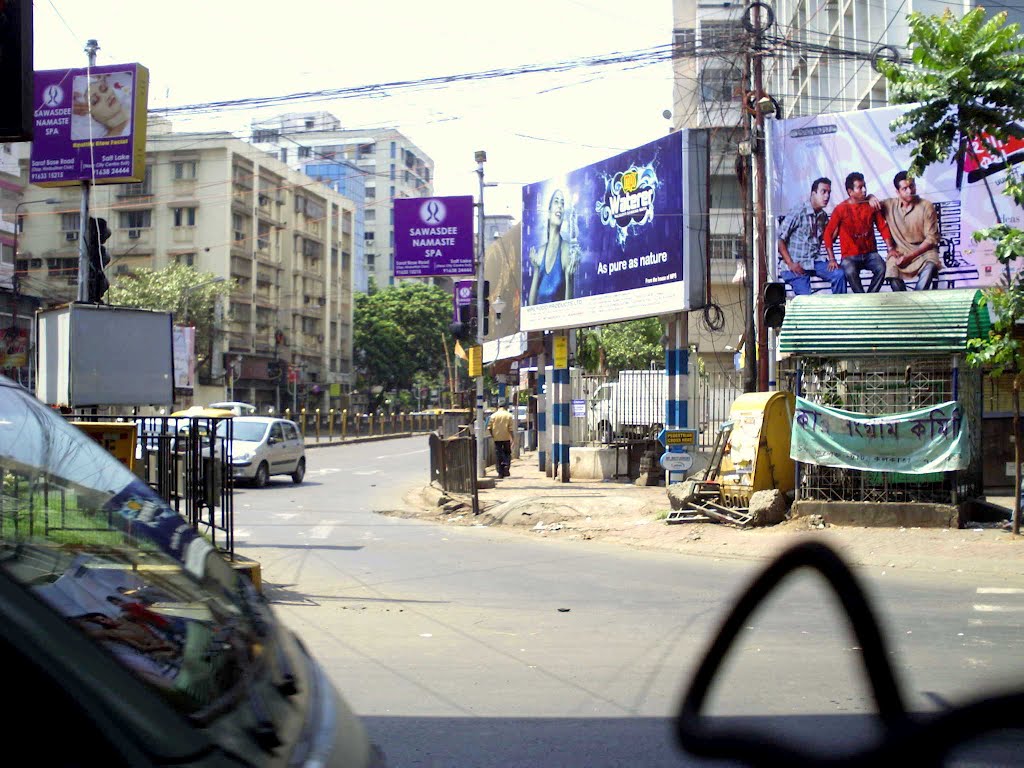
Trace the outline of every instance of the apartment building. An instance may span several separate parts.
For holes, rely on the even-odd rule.
[[[357,224],[363,235],[356,271],[356,291],[365,292],[371,279],[380,287],[394,284],[394,218],[392,201],[397,198],[431,196],[433,192],[434,165],[432,159],[396,129],[343,129],[339,119],[327,112],[287,113],[271,119],[253,122],[251,139],[254,146],[277,155],[280,160],[299,170],[311,164],[349,163],[363,173],[365,199]]]
[[[228,300],[218,307],[215,338],[208,372],[200,378],[192,399],[197,403],[226,399],[246,400],[262,407],[284,408],[295,402],[325,408],[341,404],[352,383],[353,256],[357,203],[228,133],[172,133],[167,123],[151,121],[143,183],[93,187],[90,213],[106,219],[113,234],[106,244],[110,260],[107,273],[111,281],[140,267],[160,268],[175,261],[235,282]],[[16,266],[26,288],[50,304],[74,299],[77,284],[79,209],[78,187],[41,189],[27,185],[24,199],[54,198],[59,202],[48,215],[24,217]],[[273,376],[276,368],[297,373],[298,381]]]
[[[745,3],[673,0],[674,79],[673,124],[675,128],[705,128],[711,131],[709,280],[712,300],[723,310],[724,325],[713,333],[702,315],[691,316],[690,338],[708,370],[727,370],[733,367],[733,359],[750,309],[737,258],[753,247],[751,214],[744,228],[743,202],[749,182],[736,173],[741,145],[750,139],[741,105],[750,88],[746,63],[752,37],[744,25]],[[873,65],[873,57],[898,54],[907,59],[908,13],[942,14],[951,5],[940,0],[781,0],[768,4],[772,19],[762,56],[764,91],[774,99],[782,118],[885,106],[888,102],[886,82]],[[1024,0],[1013,0],[1000,6],[1012,23],[1024,21]],[[775,245],[768,244],[770,258]]]

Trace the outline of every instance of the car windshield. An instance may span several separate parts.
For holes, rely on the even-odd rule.
[[[267,430],[268,426],[267,422],[247,422],[237,418],[233,420],[232,439],[234,440],[248,442],[261,442]],[[228,428],[226,421],[218,424],[216,430],[217,437],[226,437]]]
[[[253,589],[197,531],[102,446],[12,381],[0,376],[0,462],[3,468],[0,514],[0,569],[98,642],[122,664],[161,692],[178,710],[198,716],[238,689],[258,648],[260,633],[265,631]]]

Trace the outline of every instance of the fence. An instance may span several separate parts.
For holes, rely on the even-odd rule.
[[[445,439],[435,432],[429,436],[431,482],[437,482],[445,492],[471,493],[473,498],[473,513],[477,514],[479,509],[477,481],[476,438],[469,432]]]
[[[232,419],[199,417],[123,417],[72,415],[67,418],[75,424],[102,421],[136,422],[137,433],[134,454],[134,473],[145,482],[197,531],[208,537],[213,545],[233,559],[234,552],[233,474],[231,469],[229,448],[233,436]],[[59,530],[68,513],[63,494],[59,494],[56,524],[47,523],[51,529]]]
[[[327,410],[303,408],[294,413],[289,409],[284,410],[283,417],[296,422],[305,438],[331,441],[336,439],[417,432],[422,433],[434,431],[441,426],[441,415],[434,413],[364,413],[342,409],[331,409]]]
[[[713,446],[721,424],[728,421],[732,404],[743,391],[741,372],[725,370],[699,372],[696,376],[696,398],[692,406],[692,423],[698,431],[699,448],[710,450]]]

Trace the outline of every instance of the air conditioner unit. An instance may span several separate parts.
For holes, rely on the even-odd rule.
[[[64,233],[66,241],[77,241],[79,236],[79,232],[75,231],[69,231]]]
[[[318,301],[319,306],[325,306],[327,302],[325,297],[318,297],[317,301]]]
[[[129,238],[133,239],[137,239],[141,237],[141,229],[129,229],[128,234]]]

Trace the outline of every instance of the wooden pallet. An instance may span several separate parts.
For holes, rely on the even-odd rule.
[[[741,527],[749,526],[753,517],[746,508],[734,508],[723,506],[710,499],[702,499],[698,501],[691,501],[686,503],[686,508],[671,511],[666,519],[666,523],[707,522],[714,522]]]

